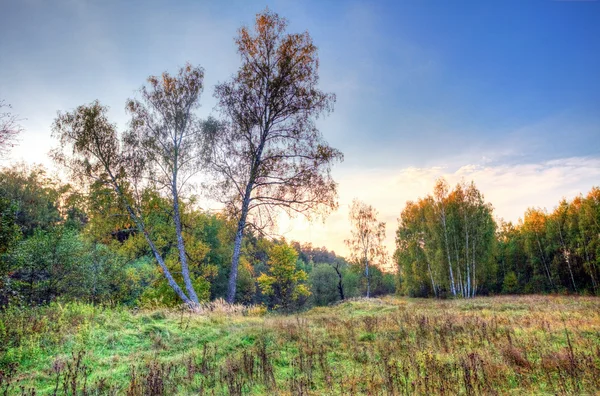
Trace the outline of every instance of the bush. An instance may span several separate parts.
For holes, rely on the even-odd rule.
[[[140,305],[145,308],[164,307],[175,307],[181,305],[182,301],[168,283],[168,282],[162,275],[155,283],[146,289],[140,298]],[[192,281],[193,286],[200,302],[208,301],[210,297],[210,284],[204,277],[198,277]],[[178,282],[181,286],[184,283],[179,278]]]

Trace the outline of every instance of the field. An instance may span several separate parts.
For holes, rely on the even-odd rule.
[[[172,310],[133,311],[123,308],[104,309],[83,304],[56,304],[35,310],[12,309],[0,315],[0,394],[117,394],[140,395],[180,394],[291,394],[296,395],[329,394],[333,395],[460,394],[594,394],[600,391],[600,299],[590,297],[528,296],[483,298],[444,301],[392,298],[347,301],[332,307],[318,308],[296,315],[265,314],[261,309],[226,309],[224,305],[213,304],[201,314]]]

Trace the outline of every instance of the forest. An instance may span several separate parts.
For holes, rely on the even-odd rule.
[[[345,158],[342,152],[327,143],[316,122],[333,111],[337,96],[319,89],[319,53],[309,33],[287,33],[288,21],[268,9],[257,15],[254,27],[241,27],[234,40],[240,62],[237,72],[210,92],[217,101],[215,116],[198,117],[204,86],[204,68],[189,63],[174,71],[151,76],[132,98],[122,98],[129,122],[123,130],[110,118],[110,109],[98,100],[58,112],[50,129],[55,145],[49,154],[56,169],[16,162],[0,169],[0,392],[7,394],[322,394],[327,388],[336,394],[493,394],[498,392],[587,393],[600,387],[600,349],[598,308],[600,252],[600,187],[559,202],[551,211],[531,206],[515,224],[499,218],[473,182],[462,181],[453,187],[442,177],[434,182],[432,194],[397,204],[396,250],[390,255],[385,246],[386,224],[373,206],[356,198],[349,207],[347,255],[276,234],[280,213],[319,221],[338,209],[338,187],[331,170]],[[6,156],[24,130],[6,102],[0,102],[0,151]],[[220,210],[203,209],[207,199],[219,203]]]
[[[372,240],[367,242],[369,273],[366,277],[364,258],[360,254],[347,258],[339,256],[325,247],[318,248],[306,243],[267,237],[253,230],[246,232],[241,249],[235,303],[263,306],[273,309],[294,310],[331,304],[346,298],[370,295],[375,297],[395,293],[412,297],[467,298],[482,295],[550,293],[597,295],[600,204],[600,190],[596,188],[570,201],[562,200],[551,213],[531,207],[517,224],[494,220],[492,207],[473,184],[459,184],[451,192],[445,180],[438,180],[432,195],[407,203],[400,216],[396,237],[397,248],[392,258],[398,267],[395,273],[384,272],[377,265],[387,258],[376,235],[382,224],[364,222],[356,230],[374,230]],[[134,307],[178,306],[182,301],[169,284],[143,234],[138,231],[112,191],[101,185],[92,186],[87,194],[49,175],[43,167],[18,164],[0,171],[2,227],[0,302],[3,308],[13,304],[36,306],[55,301],[83,301],[95,304],[124,305]],[[199,302],[226,298],[236,231],[235,219],[222,212],[211,213],[195,208],[192,200],[179,206],[190,276]],[[182,285],[171,202],[157,191],[145,191],[141,206],[149,211],[144,223],[162,257],[178,283]],[[377,219],[373,208],[362,204],[362,218]]]
[[[544,209],[530,207],[516,224],[494,219],[492,205],[485,202],[483,196],[473,183],[459,183],[452,191],[444,180],[438,180],[431,195],[407,203],[401,214],[396,235],[397,249],[394,256],[398,266],[398,283],[400,292],[409,296],[428,297],[472,297],[478,294],[521,294],[550,293],[598,295],[599,237],[600,189],[594,186],[586,195],[582,194],[569,201],[563,198],[550,214]]]

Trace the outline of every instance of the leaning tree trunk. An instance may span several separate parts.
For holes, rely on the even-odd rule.
[[[539,237],[536,233],[536,238],[538,246],[540,252],[540,256],[541,258],[545,269],[551,286],[554,291],[556,289],[555,288],[553,280],[551,276],[550,271],[546,262],[542,247],[539,238]]]
[[[176,184],[176,175],[174,175],[172,187],[174,218],[177,240],[177,248],[178,248],[181,265],[182,274],[185,286],[189,297],[193,303],[198,304],[199,302],[198,298],[193,286],[189,271],[185,249],[184,240],[182,234],[182,230],[178,194]]]
[[[437,298],[438,297],[437,290],[430,264],[429,260],[426,257],[427,267],[428,265],[428,270],[430,277],[431,282],[435,297]]]
[[[143,234],[146,241],[150,247],[158,263],[161,268],[166,279],[170,286],[182,301],[190,307],[193,308],[196,304],[191,300],[188,297],[179,286],[173,277],[162,257],[160,253],[151,239],[141,219],[138,218],[133,209],[127,200],[121,188],[112,172],[105,166],[111,180],[113,188],[125,206],[128,213],[132,221],[136,224],[136,228]]]

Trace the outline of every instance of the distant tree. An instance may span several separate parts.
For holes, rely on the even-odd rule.
[[[339,295],[339,300],[344,300],[346,296],[345,297],[344,288],[343,275],[347,268],[349,264],[343,258],[339,257],[330,264],[333,269],[338,277],[337,287]]]
[[[65,187],[56,179],[48,176],[44,168],[40,166],[27,166],[23,164],[18,164],[3,169],[0,173],[0,195],[7,199],[16,205],[16,217],[15,221],[26,238],[32,235],[37,228],[49,230],[62,220],[61,211],[61,202],[64,198]]]
[[[330,174],[331,165],[342,158],[342,153],[326,144],[315,125],[315,119],[320,115],[331,110],[335,99],[334,95],[325,93],[318,89],[318,64],[317,49],[308,33],[286,34],[287,21],[268,10],[257,15],[254,31],[242,26],[235,41],[243,63],[231,81],[217,85],[215,93],[220,110],[227,119],[227,124],[220,125],[212,163],[218,182],[215,188],[217,196],[224,199],[228,209],[237,222],[227,299],[231,303],[235,298],[239,259],[245,230],[249,225],[260,232],[274,223],[275,211],[281,209],[290,214],[302,214],[308,217],[315,213],[324,214],[336,207],[336,185]]]
[[[550,241],[552,241],[555,246],[555,250],[557,250],[561,253],[554,257],[560,262],[564,260],[568,269],[569,277],[573,291],[577,292],[577,287],[574,274],[574,269],[573,254],[568,239],[568,215],[570,210],[569,205],[566,199],[562,199],[559,204],[555,209],[553,213],[548,216],[548,227],[547,231]]]
[[[525,247],[524,239],[520,227],[508,222],[501,221],[498,228],[497,237],[497,245],[496,258],[498,267],[497,278],[497,292],[503,291],[504,280],[511,272],[514,273],[517,283],[515,292],[520,292],[523,286],[530,280],[532,273]]]
[[[460,183],[450,192],[445,180],[441,179],[436,182],[433,196],[428,196],[415,202],[408,202],[401,214],[396,239],[396,249],[394,257],[398,265],[401,291],[412,296],[442,295],[449,290],[453,296],[472,297],[479,291],[489,291],[489,285],[496,283],[496,270],[493,258],[496,238],[496,225],[493,219],[491,205],[485,202],[482,195],[473,184]]]
[[[15,144],[17,137],[23,130],[23,129],[19,123],[19,118],[10,111],[11,107],[9,103],[8,105],[4,100],[0,100],[0,158],[5,156],[8,152]]]
[[[263,294],[274,297],[275,304],[280,306],[284,309],[288,309],[295,303],[302,300],[311,294],[305,283],[307,279],[307,274],[302,270],[296,269],[296,264],[298,256],[296,251],[286,243],[280,245],[276,245],[271,249],[268,264],[268,274],[262,273],[257,280],[260,288]]]
[[[363,267],[367,285],[366,290],[366,298],[370,297],[371,293],[370,286],[370,277],[369,270],[370,266],[374,266],[385,263],[387,259],[387,255],[384,244],[385,234],[385,223],[377,220],[378,213],[373,207],[355,199],[350,208],[349,217],[351,225],[351,230],[352,238],[345,241],[350,250],[352,260]]]
[[[394,258],[399,267],[398,274],[401,280],[400,284],[402,292],[410,296],[418,296],[423,297],[431,293],[437,298],[439,293],[440,274],[444,269],[437,265],[436,255],[441,255],[437,250],[439,245],[436,233],[439,229],[436,225],[437,219],[433,218],[434,207],[432,197],[424,198],[416,202],[408,201],[400,216],[398,229],[396,235],[396,244],[397,248],[394,254]]]
[[[111,188],[126,211],[138,232],[144,236],[169,285],[182,301],[191,306],[197,305],[198,299],[189,272],[180,217],[180,194],[187,177],[195,173],[204,149],[202,145],[208,141],[202,138],[202,130],[193,115],[202,88],[203,70],[188,65],[180,70],[176,77],[164,72],[161,77],[152,77],[148,79],[150,86],[141,90],[142,101],[129,100],[127,107],[132,114],[131,129],[120,139],[115,126],[108,120],[107,113],[108,109],[97,102],[79,107],[72,112],[59,115],[54,124],[53,132],[60,142],[60,147],[53,152],[54,159],[72,172],[72,176],[89,184],[99,183]],[[145,216],[144,198],[146,193],[167,188],[167,196],[171,199],[179,257],[179,265],[186,291],[179,286],[148,228]]]
[[[600,187],[593,187],[585,197],[576,197],[570,206],[569,217],[569,237],[571,244],[575,246],[575,251],[578,257],[581,261],[585,272],[590,278],[592,284],[593,292],[597,294],[600,292],[599,282],[600,276],[600,238],[596,237],[600,234]]]
[[[21,241],[17,247],[12,251],[10,259],[14,270],[12,277],[21,293],[30,305],[38,304],[50,301],[59,296],[71,293],[77,287],[86,283],[87,272],[78,272],[87,266],[86,247],[76,233],[58,226],[57,228],[47,231],[39,229],[30,237]],[[73,276],[76,272],[81,276]],[[86,275],[82,277],[82,273]]]
[[[442,177],[436,181],[434,188],[434,199],[436,212],[441,222],[444,240],[443,238],[444,248],[447,259],[448,270],[450,278],[450,289],[453,296],[456,296],[457,292],[456,282],[455,281],[450,250],[451,249],[448,234],[449,233],[448,226],[446,208],[446,204],[449,187],[447,182]]]
[[[309,275],[309,281],[311,293],[311,298],[314,304],[318,306],[322,306],[330,304],[338,300],[339,296],[337,288],[336,275],[334,268],[327,264],[321,263],[323,264],[317,264],[313,270]]]
[[[525,240],[526,251],[534,264],[534,275],[538,275],[540,279],[546,278],[547,289],[556,291],[554,278],[551,272],[550,265],[551,261],[548,256],[545,248],[548,244],[546,239],[547,213],[541,209],[529,208],[526,212],[521,227]]]

